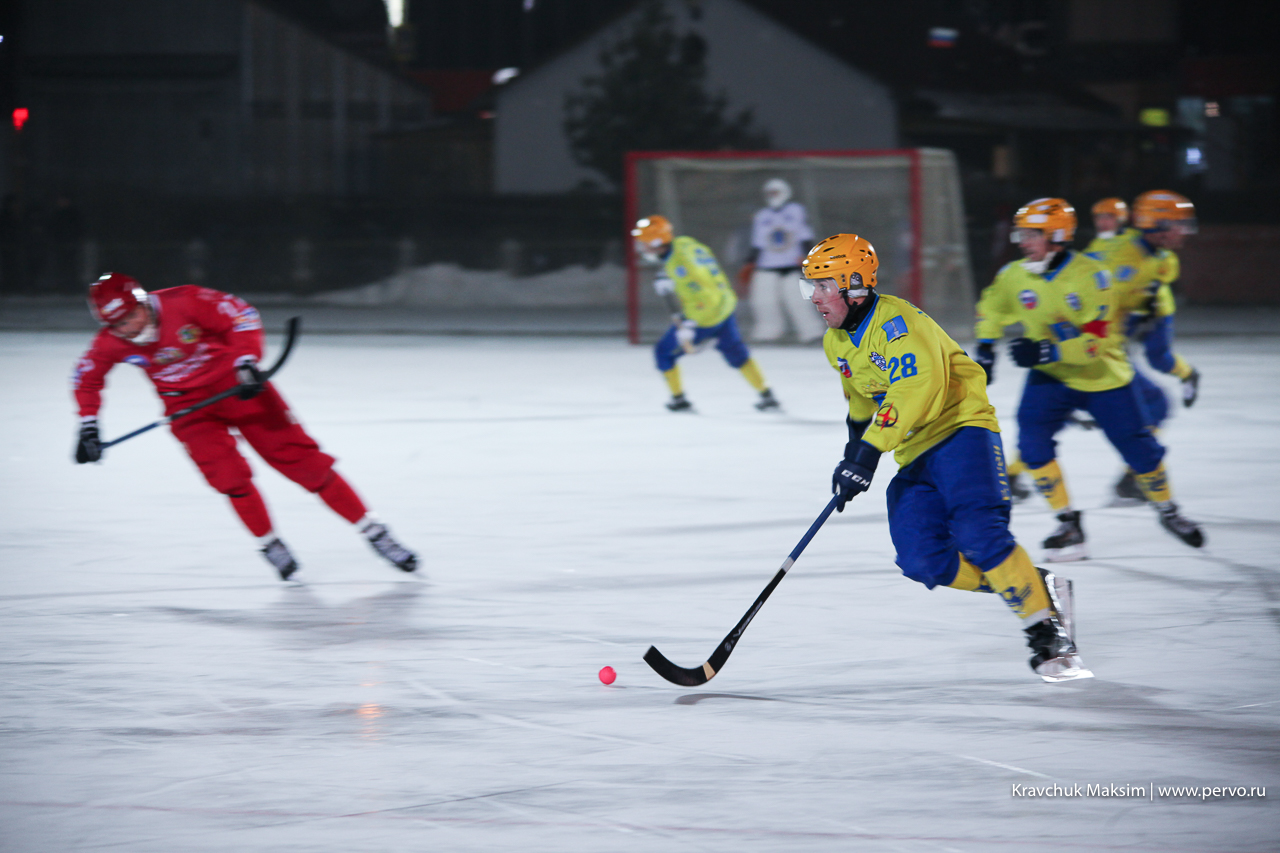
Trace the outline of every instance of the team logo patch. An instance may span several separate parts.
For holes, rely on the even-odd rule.
[[[180,328],[177,333],[178,339],[185,344],[191,344],[199,340],[202,331],[199,327],[189,324]]]
[[[882,325],[882,329],[886,335],[887,341],[891,342],[908,334],[908,329],[904,319],[898,315]]]
[[[869,356],[872,363],[876,365],[880,370],[884,371],[888,369],[887,363],[883,356],[877,352],[872,351]]]
[[[1019,300],[1027,310],[1032,310],[1036,308],[1038,304],[1038,297],[1035,291],[1031,290],[1023,290],[1018,295]]]
[[[1074,292],[1070,292],[1065,295],[1065,299],[1068,304],[1073,310],[1078,311],[1081,309],[1081,303],[1078,294]]]
[[[885,429],[894,427],[898,421],[898,416],[895,408],[892,403],[885,403],[877,412],[875,416],[876,425],[881,429]]]
[[[184,357],[185,353],[181,349],[173,347],[165,347],[158,351],[154,356],[154,362],[158,365],[165,365],[175,361]]]
[[[852,289],[860,288],[864,286],[863,278],[859,272],[850,273],[849,282],[849,288]],[[836,256],[840,258],[844,256]]]
[[[837,358],[838,371],[846,378],[852,378],[852,372],[847,360],[841,357]]]
[[[126,363],[132,364],[141,368],[146,369],[149,365],[149,361],[146,356],[139,354],[132,354],[122,359]]]

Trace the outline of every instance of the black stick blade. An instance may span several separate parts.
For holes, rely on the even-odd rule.
[[[655,646],[651,646],[644,656],[644,660],[656,673],[669,682],[684,686],[697,686],[705,683],[717,673],[708,663],[704,663],[701,667],[690,669],[678,666],[665,657]]]

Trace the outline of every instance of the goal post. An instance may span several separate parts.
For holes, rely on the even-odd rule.
[[[789,181],[794,199],[804,205],[817,240],[836,233],[856,233],[870,240],[880,255],[878,290],[904,297],[931,315],[954,337],[967,337],[972,327],[974,299],[958,173],[954,155],[950,150],[922,148],[849,151],[669,152],[627,152],[625,164],[624,198],[628,229],[641,216],[659,214],[669,218],[677,235],[688,235],[710,246],[731,279],[749,254],[751,216],[763,206],[762,184],[775,176]],[[626,241],[628,338],[635,344],[667,325],[667,310],[651,288],[641,285],[647,278],[629,236]]]

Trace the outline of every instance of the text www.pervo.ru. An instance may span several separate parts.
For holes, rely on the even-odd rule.
[[[1063,786],[1058,784],[1038,786],[1014,782],[1011,792],[1012,797],[1046,798],[1104,797],[1109,798],[1196,798],[1202,800],[1232,798],[1266,798],[1266,787],[1224,786],[1171,786],[1096,784],[1085,785],[1075,784]]]

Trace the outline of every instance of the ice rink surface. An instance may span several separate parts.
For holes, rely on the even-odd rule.
[[[1029,671],[1019,625],[997,597],[924,587],[900,577],[887,531],[883,492],[896,466],[885,458],[872,489],[826,525],[754,622],[722,673],[699,690],[664,683],[640,659],[650,642],[683,666],[699,665],[742,614],[828,499],[829,476],[845,441],[840,385],[817,349],[759,348],[756,354],[787,412],[756,413],[750,388],[711,351],[683,361],[696,415],[669,415],[649,351],[614,340],[305,335],[277,382],[285,397],[359,491],[424,562],[421,580],[398,574],[315,498],[253,460],[279,531],[301,560],[300,585],[283,584],[166,430],[112,448],[103,464],[75,466],[68,377],[86,334],[0,332],[4,400],[0,556],[0,851],[848,851],[1277,851],[1280,834],[1280,336],[1185,338],[1178,347],[1203,373],[1202,399],[1165,430],[1173,488],[1187,515],[1203,523],[1209,544],[1197,553],[1161,530],[1150,509],[1106,507],[1120,461],[1097,432],[1066,431],[1060,452],[1094,555],[1063,570],[1076,582],[1080,650],[1096,679],[1049,686]],[[113,437],[158,417],[159,405],[141,372],[123,364],[110,376],[103,434]],[[1036,497],[1014,510],[1014,531],[1035,557],[1055,521]],[[1014,795],[1018,786],[1133,786],[1142,795],[1041,798]],[[1161,796],[1151,786],[1266,786],[1267,797]],[[1002,358],[992,394],[1003,419],[1011,416],[1023,373]],[[606,663],[620,673],[612,688],[595,678]]]

